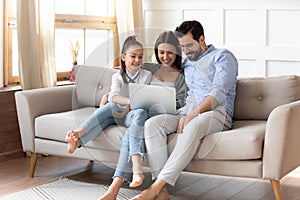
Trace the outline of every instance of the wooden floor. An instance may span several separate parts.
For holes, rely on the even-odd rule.
[[[86,160],[73,159],[50,156],[48,157],[39,157],[34,178],[29,178],[29,170],[30,158],[24,157],[2,162],[0,162],[0,196],[6,194],[25,189],[38,185],[50,182],[56,180],[60,177],[67,177],[71,179],[93,183],[104,184],[109,185],[114,170],[103,164],[96,162],[91,164]],[[175,194],[189,200],[197,199],[206,200],[273,200],[274,198],[269,181],[263,180],[217,176],[195,174],[189,173],[183,173],[178,180],[175,187],[169,187],[170,193]],[[300,200],[300,166],[282,179],[281,183],[284,200]],[[138,188],[140,190],[147,187],[151,183],[150,176],[147,175],[144,185]]]

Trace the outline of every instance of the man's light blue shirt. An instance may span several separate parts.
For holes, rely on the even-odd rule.
[[[238,72],[238,64],[237,60],[233,54],[229,51],[225,49],[216,49],[213,45],[209,45],[207,51],[204,52],[197,60],[193,61],[186,59],[184,60],[183,65],[185,80],[189,90],[186,100],[186,105],[178,111],[181,114],[189,114],[193,110],[201,103],[202,103],[207,96],[212,96],[217,100],[218,104],[224,106],[228,114],[232,117],[234,110],[234,102],[236,94],[236,84]]]

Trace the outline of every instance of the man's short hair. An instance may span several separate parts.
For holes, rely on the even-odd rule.
[[[176,27],[175,32],[177,37],[181,38],[182,37],[189,32],[193,35],[193,39],[198,41],[201,35],[205,36],[204,35],[204,31],[203,27],[200,22],[196,21],[197,20],[194,20],[190,21],[184,21],[180,26]]]

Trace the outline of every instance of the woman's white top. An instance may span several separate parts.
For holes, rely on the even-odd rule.
[[[175,82],[164,82],[160,80],[159,80],[154,76],[153,76],[151,81],[150,84],[150,85],[154,85],[168,87],[175,87]]]

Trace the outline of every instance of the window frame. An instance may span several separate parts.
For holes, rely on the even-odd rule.
[[[113,16],[94,16],[86,15],[64,14],[55,14],[55,29],[63,28],[66,29],[82,29],[85,31],[86,29],[107,30],[111,30],[113,34],[114,52],[114,56],[113,67],[119,66],[119,61],[118,57],[119,53],[119,45],[117,24],[115,7]],[[19,76],[12,76],[12,62],[13,58],[12,51],[12,40],[13,28],[16,28],[16,18],[11,17],[9,14],[13,12],[10,7],[9,2],[11,0],[4,0],[4,63],[4,86],[19,84]],[[70,72],[66,71],[67,72],[57,72],[57,81],[69,80]]]

